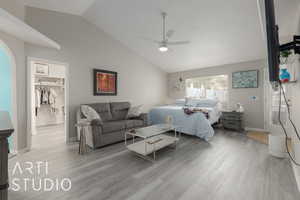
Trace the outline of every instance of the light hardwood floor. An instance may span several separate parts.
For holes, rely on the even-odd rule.
[[[63,134],[57,133],[52,133],[52,137],[35,138],[39,145],[28,153],[10,160],[10,175],[16,162],[37,161],[49,161],[49,172],[48,177],[55,178],[69,177],[72,181],[72,188],[70,192],[37,192],[31,191],[27,192],[21,191],[17,192],[9,191],[9,200],[78,200],[100,200],[104,199],[121,200],[129,199],[134,200],[200,200],[295,200],[300,199],[290,163],[287,159],[283,160],[272,157],[268,154],[267,146],[246,137],[245,135],[229,131],[217,130],[215,136],[211,142],[207,143],[195,137],[183,136],[176,151],[168,147],[157,154],[157,162],[153,164],[138,157],[126,150],[123,143],[113,145],[91,152],[83,157],[77,154],[78,148],[77,144],[64,145]],[[19,175],[11,175],[11,178],[31,178],[30,172]],[[38,178],[45,176],[41,174]]]

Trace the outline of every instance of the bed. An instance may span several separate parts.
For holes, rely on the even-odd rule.
[[[214,134],[214,129],[213,131],[212,124],[218,123],[220,116],[220,112],[217,105],[213,106],[209,106],[205,105],[204,106],[198,105],[193,105],[198,109],[202,109],[208,111],[208,118],[201,112],[197,112],[190,115],[186,114],[183,109],[186,105],[175,104],[173,105],[169,105],[156,107],[150,110],[149,115],[149,122],[152,124],[159,124],[164,123],[167,116],[172,116],[173,120],[173,124],[179,127],[179,131],[185,134],[194,135],[204,140],[208,141],[212,138]],[[188,107],[192,108],[191,106]]]

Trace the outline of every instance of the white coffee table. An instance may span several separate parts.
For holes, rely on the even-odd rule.
[[[156,151],[168,146],[175,145],[175,149],[179,139],[176,131],[177,127],[172,125],[166,124],[157,124],[159,125],[154,125],[142,128],[140,128],[125,132],[125,144],[127,148],[131,151],[135,153],[139,156],[143,158],[151,161],[155,161],[156,159]],[[127,138],[128,134],[132,136],[132,143],[128,145]],[[165,133],[169,131],[174,131],[174,136],[170,136],[163,133]],[[136,138],[142,138],[142,140],[136,141]],[[153,159],[148,155],[153,154]]]

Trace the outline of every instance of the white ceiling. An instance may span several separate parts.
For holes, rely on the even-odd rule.
[[[41,8],[42,9],[46,9],[54,11],[62,12],[75,15],[81,15],[93,4],[95,0],[23,0],[25,5],[33,7]]]
[[[80,15],[87,19],[137,53],[156,65],[168,72],[182,71],[195,68],[206,67],[265,58],[265,42],[263,38],[260,19],[256,0],[226,0],[226,1],[214,0],[114,0],[25,0],[28,5],[41,8]],[[295,31],[296,24],[299,18],[295,19],[299,10],[299,0],[275,0],[278,21],[281,36],[292,35]],[[143,37],[161,40],[161,11],[168,12],[167,27],[176,30],[172,40],[191,40],[190,44],[182,46],[174,46],[171,51],[164,53],[160,53],[157,49],[157,45],[142,39]]]
[[[299,21],[300,11],[299,7],[300,5],[300,1],[298,0],[275,0],[276,10],[275,8],[276,16],[276,21],[279,27],[279,33],[282,40],[282,42],[287,42],[287,40],[291,40],[293,35],[297,33],[299,26]]]
[[[52,40],[47,37],[31,27],[18,18],[1,8],[0,9],[0,21],[1,27],[0,25],[0,30],[10,35],[12,35],[21,40],[30,43],[50,48],[60,49],[61,48],[59,44]]]

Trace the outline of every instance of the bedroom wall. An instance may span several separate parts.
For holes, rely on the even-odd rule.
[[[292,85],[291,84],[292,109],[291,107],[292,113],[292,119],[293,119],[298,131],[300,132],[300,86],[300,71],[298,67],[298,78],[297,76],[298,82]],[[293,137],[292,139],[293,147],[295,155],[295,159],[299,164],[300,162],[300,142],[296,136],[294,132],[292,133]],[[298,184],[298,188],[300,192],[300,167],[294,165],[296,179]],[[300,19],[298,15],[298,22],[297,33],[295,34],[299,35],[300,33]],[[298,56],[299,59],[296,61],[298,66],[299,67],[300,67],[300,56]]]
[[[115,40],[98,28],[81,17],[72,15],[28,7],[26,11],[26,22],[44,34],[56,41],[61,45],[62,49],[59,51],[34,46],[30,45],[26,45],[26,55],[28,56],[69,63],[70,91],[70,136],[74,138],[75,134],[74,122],[75,124],[75,112],[79,105],[83,103],[118,101],[129,101],[134,105],[143,104],[145,112],[153,106],[164,102],[167,96],[167,74],[155,66],[146,61],[141,57],[137,55],[119,42]],[[94,68],[109,70],[118,72],[118,96],[93,96],[93,84],[92,69]]]
[[[18,138],[17,150],[25,149],[26,145],[26,126],[27,128],[26,121],[26,75],[25,77],[26,71],[25,63],[24,48],[24,42],[14,37],[0,31],[0,39],[9,47],[13,54],[15,58],[16,66],[16,70],[18,72],[14,75],[16,80],[17,96],[17,121],[13,121],[14,126],[16,130],[14,133]],[[24,21],[24,15],[25,11],[24,6],[21,1],[17,0],[1,0],[0,7],[15,16]]]
[[[264,73],[263,69],[265,65],[263,60],[259,60],[255,61],[241,63],[224,65],[220,66],[206,68],[202,68],[193,70],[174,73],[168,74],[168,94],[169,98],[173,100],[179,98],[184,98],[185,94],[185,90],[178,91],[174,89],[174,85],[181,75],[183,79],[186,79],[194,77],[209,76],[227,74],[229,78],[229,109],[235,108],[236,103],[242,103],[245,109],[245,127],[251,128],[264,129],[264,90],[263,81]],[[232,80],[231,78],[232,72],[248,70],[252,70],[254,69],[259,70],[259,88],[243,89],[232,89]],[[250,98],[255,95],[258,98],[255,101]]]
[[[291,111],[292,109],[292,118],[294,122],[297,127],[298,131],[300,131],[300,87],[300,83],[298,82],[297,84],[291,85],[289,89],[291,90],[292,106]],[[295,155],[295,159],[299,164],[300,162],[300,142],[295,134],[295,132],[293,131],[291,131],[293,147]],[[295,173],[297,182],[298,180],[298,187],[300,192],[300,167],[294,166],[295,168]],[[300,77],[300,70],[298,70],[298,81]],[[300,62],[298,60],[298,66],[300,66]],[[300,33],[300,28],[299,31]]]

